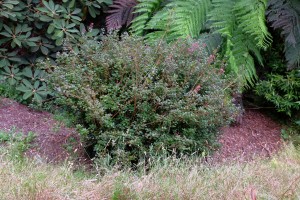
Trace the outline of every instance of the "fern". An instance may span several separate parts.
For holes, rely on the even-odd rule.
[[[138,5],[136,0],[115,0],[113,4],[114,5],[109,6],[109,9],[111,9],[106,12],[110,14],[110,15],[106,17],[106,26],[109,31],[118,29],[125,25],[127,27],[131,24],[132,20],[136,17],[136,14],[133,13],[134,9],[134,6]]]
[[[273,28],[281,30],[281,33],[285,40],[285,56],[288,63],[288,68],[292,68],[299,67],[300,63],[300,18],[299,20],[300,14],[300,2],[297,0],[270,0],[267,13],[267,18]]]
[[[161,11],[157,12],[149,22],[146,27],[146,29],[154,31],[147,35],[148,40],[152,40],[159,39],[163,37],[168,41],[171,41],[175,39],[191,37],[192,38],[198,38],[201,32],[204,28],[205,23],[207,19],[207,13],[211,6],[210,0],[176,0],[167,4]]]
[[[135,13],[139,15],[139,16],[136,17],[132,22],[131,30],[134,35],[143,35],[144,33],[147,22],[149,21],[156,11],[160,10],[163,2],[165,1],[163,0],[138,0],[138,4],[135,7]]]
[[[221,34],[225,39],[225,55],[228,59],[230,72],[232,71],[241,76],[245,86],[253,85],[257,77],[255,67],[254,58],[251,56],[254,55],[261,65],[263,64],[260,49],[262,48],[266,49],[271,43],[271,36],[268,31],[265,22],[265,18],[264,14],[266,9],[266,0],[212,0],[213,8],[209,15],[212,22],[211,26],[216,32]]]
[[[238,22],[238,26],[242,29],[244,33],[250,36],[254,37],[255,40],[258,47],[266,49],[266,48],[270,46],[271,42],[271,36],[269,32],[268,31],[266,24],[265,15],[267,4],[267,0],[242,0],[235,5],[235,11]]]
[[[232,37],[234,29],[235,29],[236,25],[236,18],[234,14],[233,15],[234,6],[237,2],[237,0],[213,0],[212,3],[213,4],[213,8],[209,14],[209,19],[212,21],[211,28],[217,30],[214,32],[220,33],[222,36],[227,37]]]

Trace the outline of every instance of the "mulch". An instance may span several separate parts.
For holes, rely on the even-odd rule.
[[[211,157],[214,162],[243,161],[247,161],[255,159],[255,158],[268,157],[272,156],[275,153],[282,147],[283,143],[281,136],[281,126],[269,117],[264,114],[258,110],[246,110],[245,114],[244,114],[240,123],[236,125],[221,128],[221,134],[219,138],[219,143],[221,144],[221,148]]]
[[[12,131],[26,134],[31,131],[36,135],[33,147],[27,153],[29,156],[49,162],[61,162],[75,155],[80,159],[86,160],[84,153],[84,149],[80,141],[79,136],[75,129],[66,127],[60,122],[53,119],[53,115],[47,112],[34,110],[9,99],[4,98],[0,100],[0,130],[8,132]],[[221,133],[219,140],[221,147],[210,159],[214,162],[243,161],[249,161],[256,157],[268,157],[277,152],[281,147],[283,143],[280,136],[281,126],[268,117],[257,110],[246,110],[246,111],[240,124],[221,128]]]
[[[53,163],[64,161],[69,158],[75,155],[80,159],[84,159],[84,149],[82,145],[78,134],[75,129],[66,127],[60,122],[53,119],[53,115],[47,112],[34,110],[16,102],[6,98],[0,100],[0,130],[7,132],[13,132],[27,134],[28,132],[32,132],[36,135],[33,146],[26,154],[37,159],[37,160],[49,162],[55,162]]]

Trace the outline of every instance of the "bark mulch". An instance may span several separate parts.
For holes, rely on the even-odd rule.
[[[72,157],[72,156],[76,155],[78,159],[84,159],[84,150],[80,141],[78,133],[76,133],[75,129],[69,128],[65,126],[60,122],[53,119],[53,115],[47,112],[37,111],[27,107],[9,99],[4,98],[0,100],[0,130],[7,132],[13,132],[26,134],[29,132],[33,132],[36,136],[33,146],[26,154],[35,158],[40,159],[47,162],[60,162]]]
[[[257,110],[246,110],[240,124],[235,125],[221,128],[221,134],[219,138],[219,143],[221,144],[221,148],[212,156],[212,160],[216,162],[239,161],[248,161],[258,157],[269,157],[273,154],[277,152],[282,146],[283,142],[281,138],[281,126],[270,118],[264,114]]]
[[[79,136],[74,129],[66,127],[60,122],[53,119],[53,115],[47,112],[36,111],[9,99],[4,98],[0,100],[0,130],[8,132],[12,130],[26,134],[31,131],[36,135],[34,146],[27,154],[30,156],[50,162],[59,162],[67,159],[73,155],[77,155],[84,160],[84,150],[80,141]],[[257,157],[263,157],[270,156],[279,150],[283,143],[280,136],[281,126],[271,119],[257,110],[246,110],[242,122],[238,125],[230,126],[222,128],[219,140],[222,146],[210,159],[214,162],[241,161],[247,161]]]

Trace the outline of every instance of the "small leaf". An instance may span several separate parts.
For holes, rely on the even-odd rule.
[[[31,69],[28,67],[24,69],[22,73],[23,75],[29,78],[33,78],[33,74]]]
[[[24,79],[23,80],[23,84],[27,87],[31,89],[34,89],[32,85],[28,80]]]
[[[51,34],[54,30],[55,29],[54,25],[50,24],[48,27],[47,32],[49,34]]]
[[[38,102],[42,102],[43,99],[42,98],[38,93],[34,93],[34,100],[36,100]]]
[[[35,81],[34,85],[34,89],[37,89],[39,87],[40,83],[39,81]]]
[[[42,52],[44,55],[48,55],[49,51],[46,47],[42,46],[40,47],[42,48],[40,48]]]
[[[29,92],[24,93],[23,98],[25,100],[32,96],[33,94],[33,92],[31,91],[27,91]]]

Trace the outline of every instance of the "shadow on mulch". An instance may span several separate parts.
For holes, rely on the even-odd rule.
[[[74,129],[65,127],[62,123],[53,119],[53,115],[47,112],[36,111],[9,99],[4,98],[0,100],[0,130],[8,132],[12,130],[21,132],[25,134],[31,131],[36,134],[36,138],[34,142],[34,147],[26,154],[47,162],[58,162],[63,161],[75,155],[83,162],[88,162],[78,134]],[[268,157],[275,153],[279,150],[283,143],[281,139],[281,126],[266,115],[257,110],[246,110],[245,114],[242,121],[239,125],[224,127],[221,129],[221,133],[219,140],[222,146],[210,159],[214,163],[233,161],[249,161],[256,157]]]

